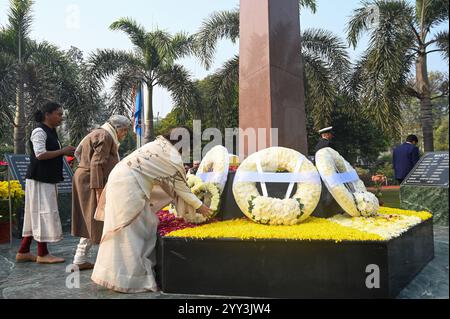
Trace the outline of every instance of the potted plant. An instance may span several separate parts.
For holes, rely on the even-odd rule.
[[[10,225],[9,202],[9,185],[8,181],[2,181],[0,184],[0,244],[6,243],[10,241]],[[12,220],[12,224],[15,225],[17,221],[17,212],[20,207],[23,204],[25,192],[22,189],[21,184],[17,181],[11,181],[10,185],[11,189]]]

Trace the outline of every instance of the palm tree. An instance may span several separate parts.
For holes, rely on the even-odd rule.
[[[81,81],[79,69],[68,57],[64,52],[60,51],[57,47],[46,42],[39,43],[29,38],[32,19],[31,12],[33,1],[29,0],[10,0],[9,22],[7,26],[0,29],[0,117],[14,127],[14,153],[19,154],[25,154],[26,136],[30,133],[32,126],[32,113],[48,99],[56,100],[66,107],[70,114],[81,113],[85,119],[90,115],[84,111],[90,106],[92,111],[94,103],[89,103],[96,92],[88,89],[89,81]],[[74,123],[81,118],[74,115],[69,123]]]
[[[9,130],[10,123],[14,123],[13,114],[14,110],[8,102],[14,99],[14,93],[16,88],[14,83],[15,79],[14,74],[17,73],[15,60],[11,56],[4,53],[0,51],[0,135],[4,136]]]
[[[305,66],[305,83],[306,105],[309,112],[313,114],[314,122],[314,128],[318,129],[330,124],[332,112],[336,104],[336,99],[340,94],[348,97],[347,107],[353,106],[350,93],[347,89],[351,71],[351,65],[345,43],[330,32],[318,29],[310,29],[302,32],[301,37],[302,52],[300,52]],[[235,43],[239,37],[239,27],[240,21],[239,8],[234,10],[214,12],[208,19],[204,21],[200,30],[196,35],[197,49],[205,67],[209,68],[214,57],[218,40],[226,38]],[[228,107],[230,102],[226,99],[232,96],[239,82],[239,57],[235,56],[224,64],[210,79],[215,87],[210,106],[216,108],[217,122],[221,121],[220,114],[224,113],[224,108]],[[315,1],[300,1],[301,7],[309,7],[314,13],[316,9]]]
[[[145,109],[146,128],[144,144],[154,139],[153,114],[153,88],[158,85],[165,88],[170,92],[177,107],[194,112],[192,107],[196,105],[197,94],[188,71],[182,66],[175,63],[176,60],[194,52],[193,38],[182,32],[172,35],[165,31],[159,30],[148,32],[140,25],[131,18],[123,18],[111,24],[110,29],[115,30],[120,30],[126,33],[134,46],[134,50],[129,52],[114,50],[100,50],[93,54],[90,60],[92,67],[92,73],[94,80],[101,84],[108,76],[114,76],[113,93],[113,107],[120,112],[126,112],[131,110],[133,90],[144,82],[147,87],[149,108]]]
[[[427,56],[434,52],[441,52],[448,62],[449,48],[448,31],[431,33],[435,27],[448,20],[448,14],[449,4],[448,0],[416,0],[415,7],[402,0],[374,0],[362,2],[361,8],[355,10],[348,25],[348,40],[355,48],[364,32],[369,34],[369,46],[358,63],[354,81],[362,102],[368,114],[372,116],[384,129],[394,131],[401,125],[401,103],[406,96],[417,98],[420,102],[421,121],[424,139],[424,147],[426,152],[434,151],[433,130],[432,98],[427,65]],[[415,83],[408,82],[408,74],[412,69],[415,64]]]

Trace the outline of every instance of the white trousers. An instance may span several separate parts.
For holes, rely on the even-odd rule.
[[[73,264],[77,265],[81,265],[87,262],[87,255],[93,244],[91,240],[87,238],[81,238],[79,243],[77,247],[76,253],[74,259]]]

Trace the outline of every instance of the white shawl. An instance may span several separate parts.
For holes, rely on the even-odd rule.
[[[151,210],[154,214],[172,202],[175,206],[180,217],[194,213],[203,203],[192,193],[187,185],[185,171],[181,156],[171,143],[162,137],[158,137],[155,141],[145,145],[127,157],[115,167],[109,178],[108,182],[99,202],[95,216],[96,220],[105,221],[103,237],[103,242],[116,232],[130,225],[144,210],[146,202],[150,202]],[[106,219],[104,214],[110,214]],[[113,198],[108,198],[108,193]],[[112,186],[115,189],[107,189]]]

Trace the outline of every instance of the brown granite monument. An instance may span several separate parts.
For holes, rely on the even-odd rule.
[[[299,4],[298,0],[240,0],[240,92],[239,103],[240,107],[239,122],[240,128],[244,130],[251,128],[266,128],[267,133],[266,137],[260,136],[265,141],[266,145],[258,144],[257,151],[274,145],[269,133],[271,128],[278,128],[278,145],[294,149],[305,155],[308,155],[307,144],[306,119],[304,97],[303,67],[301,62]],[[245,154],[250,156],[247,146],[244,146]]]

